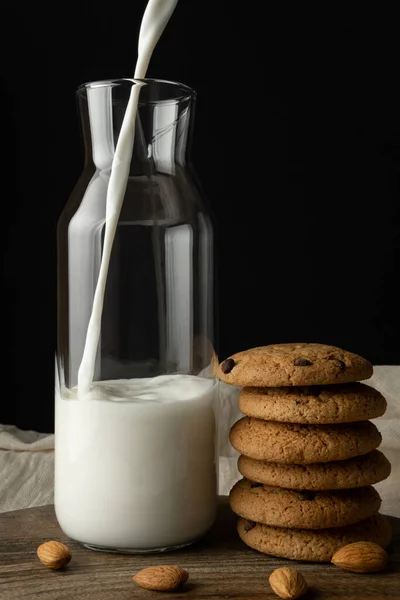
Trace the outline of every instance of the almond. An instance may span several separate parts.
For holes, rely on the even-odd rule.
[[[51,569],[60,569],[66,567],[71,559],[71,554],[67,546],[57,541],[49,541],[40,545],[37,550],[37,554],[41,562],[47,567]]]
[[[149,567],[140,571],[133,577],[133,581],[138,585],[143,588],[154,591],[172,591],[183,585],[187,580],[189,575],[188,571],[176,566],[158,566],[154,567]]]
[[[274,591],[276,595],[283,599],[292,600],[299,598],[306,593],[308,587],[305,579],[299,572],[294,569],[284,567],[274,570],[269,577],[269,582],[273,591]]]
[[[384,569],[388,561],[388,556],[385,550],[381,548],[377,543],[362,541],[349,544],[339,549],[332,557],[331,562],[337,566],[345,570],[357,573],[361,573],[376,572]]]

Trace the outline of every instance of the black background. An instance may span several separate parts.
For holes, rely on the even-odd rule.
[[[269,3],[234,3],[211,0],[181,0],[152,60],[147,76],[183,81],[198,91],[193,160],[215,216],[217,234],[218,326],[217,349],[221,359],[236,351],[256,345],[293,341],[314,341],[334,344],[362,354],[376,364],[400,364],[400,294],[398,287],[400,264],[400,194],[400,95],[398,89],[398,49],[395,14],[370,13],[354,14],[316,10],[271,9]],[[75,100],[76,86],[86,81],[133,75],[138,34],[145,1],[107,2],[71,1],[44,5],[18,4],[3,21],[2,234],[4,257],[3,286],[3,349],[0,421],[43,431],[53,431],[53,377],[56,328],[56,221],[82,169],[83,158]]]

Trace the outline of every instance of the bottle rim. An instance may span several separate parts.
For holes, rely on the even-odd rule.
[[[80,96],[86,96],[89,89],[112,88],[120,86],[130,86],[138,84],[142,86],[150,86],[150,88],[158,88],[162,89],[164,97],[155,99],[146,99],[146,104],[175,103],[196,98],[196,91],[187,85],[176,81],[152,78],[136,79],[138,78],[119,78],[115,79],[109,79],[92,81],[86,82],[78,86],[77,93]]]

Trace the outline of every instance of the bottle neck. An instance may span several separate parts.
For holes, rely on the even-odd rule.
[[[193,99],[189,97],[172,102],[157,102],[146,104],[139,104],[135,127],[135,137],[131,168],[131,175],[149,175],[156,172],[171,175],[175,173],[176,165],[185,166],[188,158],[193,117]],[[95,167],[103,172],[111,169],[115,149],[126,108],[126,104],[116,103],[113,99],[111,86],[87,89],[87,94],[81,101],[80,107],[86,151],[86,161],[94,163]]]

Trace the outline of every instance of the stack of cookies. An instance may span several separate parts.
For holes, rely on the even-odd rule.
[[[325,562],[342,546],[355,541],[372,541],[386,548],[391,538],[390,525],[386,517],[378,513],[382,499],[372,485],[390,476],[390,463],[377,448],[381,442],[381,435],[370,419],[381,416],[386,410],[386,399],[375,389],[359,382],[372,376],[372,365],[362,357],[336,347],[319,344],[279,344],[250,349],[236,354],[221,363],[217,370],[218,377],[226,383],[242,387],[239,396],[239,409],[246,416],[234,424],[230,433],[231,444],[240,453],[238,468],[243,477],[230,492],[230,507],[239,517],[238,532],[242,540],[251,547],[264,553],[291,559]]]

